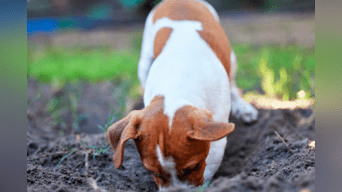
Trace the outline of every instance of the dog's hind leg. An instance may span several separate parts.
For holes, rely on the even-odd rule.
[[[249,123],[256,121],[258,116],[258,111],[249,103],[243,100],[235,83],[235,75],[237,67],[237,62],[235,53],[232,50],[230,55],[231,65],[231,70],[230,74],[232,75],[231,80],[232,78],[231,87],[231,112],[234,117],[238,119],[242,119],[244,122]]]
[[[154,40],[152,28],[153,22],[153,11],[151,11],[146,20],[143,35],[141,53],[139,62],[138,67],[138,75],[141,85],[142,89],[145,89],[145,87],[149,70],[153,61],[153,48]]]

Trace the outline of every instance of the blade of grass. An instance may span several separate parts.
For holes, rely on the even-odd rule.
[[[27,111],[31,106],[31,105],[35,102],[40,98],[41,94],[37,94],[31,102],[29,102],[29,104],[27,106]]]
[[[73,123],[73,127],[76,129],[74,130],[79,132],[80,128],[79,130],[79,123],[84,119],[90,117],[88,115],[82,114],[80,115],[75,119],[77,120]]]
[[[73,153],[75,152],[73,151],[69,153],[62,157],[58,164],[56,165],[55,169],[59,166],[64,159]]]
[[[85,147],[87,147],[87,146],[83,140],[81,140],[82,145]]]

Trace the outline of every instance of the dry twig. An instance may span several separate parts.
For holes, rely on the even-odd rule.
[[[293,153],[293,152],[288,146],[285,141],[277,132],[278,131],[275,131],[276,135],[281,139],[284,144],[291,153]]]
[[[94,188],[95,191],[102,192],[106,192],[108,191],[104,189],[100,187],[99,187],[94,179],[90,177],[91,178],[87,178],[87,180],[90,186]]]
[[[89,153],[93,150],[87,150],[89,151],[85,152],[85,175],[88,182],[90,186],[94,188],[95,191],[102,192],[106,192],[108,191],[98,186],[96,182],[98,182],[91,177],[89,177],[88,172],[88,165],[89,167],[88,159]]]
[[[89,166],[88,160],[89,152],[91,151],[87,151],[85,155],[85,174],[88,179],[88,164]]]
[[[82,161],[76,165],[72,170],[73,171],[79,166],[83,163],[85,162]]]

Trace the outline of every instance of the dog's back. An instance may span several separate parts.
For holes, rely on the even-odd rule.
[[[201,37],[206,41],[219,59],[225,68],[229,77],[230,77],[230,46],[227,38],[225,33],[223,29],[219,23],[218,17],[214,9],[209,4],[204,1],[198,0],[167,0],[157,6],[153,14],[153,23],[155,23],[160,19],[166,17],[172,20],[177,21],[199,21],[202,25],[202,30],[198,32]],[[154,59],[156,59],[164,48],[167,41],[173,29],[165,27],[159,30],[155,37],[154,44]]]
[[[228,40],[222,28],[219,23],[218,18],[213,9],[203,1],[191,0],[167,0],[158,5],[150,14],[147,20],[144,34],[144,38],[151,45],[142,48],[142,57],[139,66],[141,72],[144,67],[146,72],[138,74],[142,85],[150,87],[145,90],[144,99],[145,107],[149,104],[155,95],[165,95],[167,99],[175,101],[193,101],[193,103],[187,103],[201,108],[217,111],[218,105],[223,103],[230,107],[229,82],[228,78],[230,70],[230,48]],[[144,49],[151,49],[148,51],[153,53],[153,60],[147,68],[146,58],[144,58]],[[167,114],[173,114],[176,109],[186,103],[169,103],[172,107]],[[217,120],[225,118],[230,113],[227,111],[217,112]],[[208,101],[218,101],[214,103],[208,103]],[[200,94],[203,98],[197,98]],[[176,89],[178,93],[174,93]]]

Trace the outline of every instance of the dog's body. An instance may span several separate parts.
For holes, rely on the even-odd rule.
[[[125,118],[111,126],[108,131],[108,139],[114,151],[114,164],[118,168],[122,162],[124,143],[131,138],[135,140],[142,161],[147,169],[151,171],[158,186],[162,189],[170,185],[199,186],[211,180],[221,163],[227,141],[226,136],[234,130],[234,124],[228,123],[230,111],[237,117],[249,122],[256,120],[257,112],[252,106],[241,99],[234,81],[234,77],[236,69],[236,61],[235,54],[231,52],[228,40],[219,22],[218,16],[214,9],[207,3],[201,0],[166,0],[153,9],[147,18],[143,38],[141,56],[138,69],[138,75],[144,91],[144,99],[145,109],[138,111],[133,111]]]

